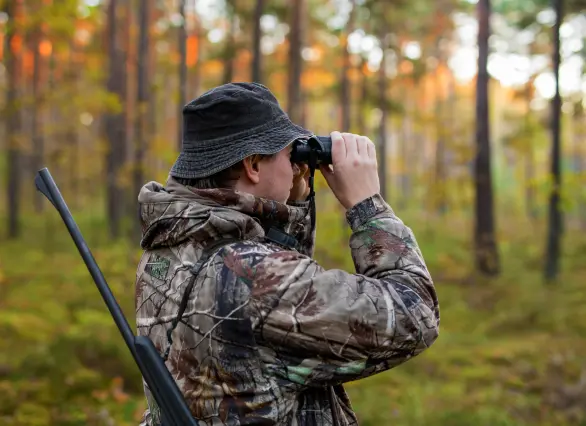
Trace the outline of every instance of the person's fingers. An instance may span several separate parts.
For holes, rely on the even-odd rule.
[[[300,171],[300,175],[304,177],[308,177],[310,173],[309,167],[308,164],[304,163],[303,163],[299,165]]]
[[[375,146],[373,142],[369,140],[367,144],[367,149],[369,158],[372,159],[376,159],[376,151]]]
[[[319,166],[320,171],[324,174],[331,175],[334,173],[332,167],[332,165],[320,163]]]
[[[331,165],[321,164],[320,163],[319,168],[326,181],[330,187],[334,184],[334,173],[331,167]]]
[[[355,135],[348,133],[343,133],[342,135],[345,142],[346,150],[346,157],[354,157],[358,156],[358,150],[356,138],[356,135]]]
[[[346,147],[344,140],[340,132],[335,131],[330,134],[332,141],[332,162],[337,163],[344,160],[347,156]]]
[[[357,138],[356,136],[357,146],[357,151],[359,156],[364,156],[364,157],[368,156],[368,153],[367,138],[363,136],[358,136]]]

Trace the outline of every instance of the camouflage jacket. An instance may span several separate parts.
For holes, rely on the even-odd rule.
[[[139,195],[143,255],[137,270],[136,291],[136,309],[138,333],[150,337],[161,354],[167,349],[166,331],[177,314],[181,298],[192,275],[191,269],[201,255],[204,246],[222,238],[237,240],[216,250],[198,274],[182,319],[175,330],[167,364],[199,425],[357,425],[357,420],[342,384],[388,370],[419,354],[436,340],[439,329],[439,308],[433,283],[413,234],[378,194],[348,210],[347,219],[353,232],[349,243],[357,273],[336,269],[326,270],[312,259],[314,235],[310,235],[309,207],[303,204],[286,205],[230,190],[201,190],[182,186],[170,177],[165,186],[155,182],[146,183]],[[268,241],[264,237],[269,226],[279,227],[298,239],[298,249],[287,248]],[[158,426],[161,420],[155,402],[145,385],[148,407],[141,425]]]

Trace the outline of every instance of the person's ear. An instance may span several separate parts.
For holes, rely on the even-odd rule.
[[[260,166],[259,168],[260,159],[256,156],[247,156],[243,161],[244,172],[250,181],[255,184],[258,184],[260,180]]]

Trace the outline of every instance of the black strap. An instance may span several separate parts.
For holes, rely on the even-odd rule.
[[[309,184],[310,192],[308,198],[310,203],[310,207],[311,225],[310,235],[312,235],[315,229],[316,223],[316,213],[315,196],[314,183],[315,171],[317,167],[318,155],[316,151],[312,149],[310,153],[308,165],[310,170]]]
[[[197,277],[204,265],[216,251],[226,245],[240,240],[234,239],[221,239],[205,247],[204,248],[201,256],[194,266],[190,268],[192,273],[192,275],[182,297],[177,315],[173,320],[171,326],[167,331],[168,346],[163,356],[163,361],[167,361],[173,341],[172,334],[176,327],[181,320],[186,308]]]
[[[296,238],[280,229],[273,227],[271,227],[266,233],[264,238],[265,240],[279,245],[286,248],[290,249],[299,250],[299,244]]]

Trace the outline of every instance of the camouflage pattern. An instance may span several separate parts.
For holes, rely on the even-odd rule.
[[[197,277],[181,323],[177,326],[167,365],[200,425],[357,425],[357,420],[342,384],[388,370],[419,354],[437,339],[439,328],[439,307],[433,283],[413,234],[378,194],[348,210],[347,218],[353,232],[349,242],[357,273],[334,269],[327,271],[312,259],[314,235],[310,235],[309,207],[304,203],[286,205],[230,190],[204,190],[185,187],[170,178],[164,186],[153,181],[144,186],[139,196],[143,236],[141,244],[145,251],[137,270],[136,305],[138,333],[150,337],[161,354],[167,349],[166,331],[177,312],[182,295],[192,276],[191,269],[201,255],[203,246],[223,238],[239,240],[217,249]],[[300,243],[299,250],[288,249],[263,240],[267,226],[279,226],[296,237]],[[149,407],[141,425],[160,425],[159,411],[145,385]]]

